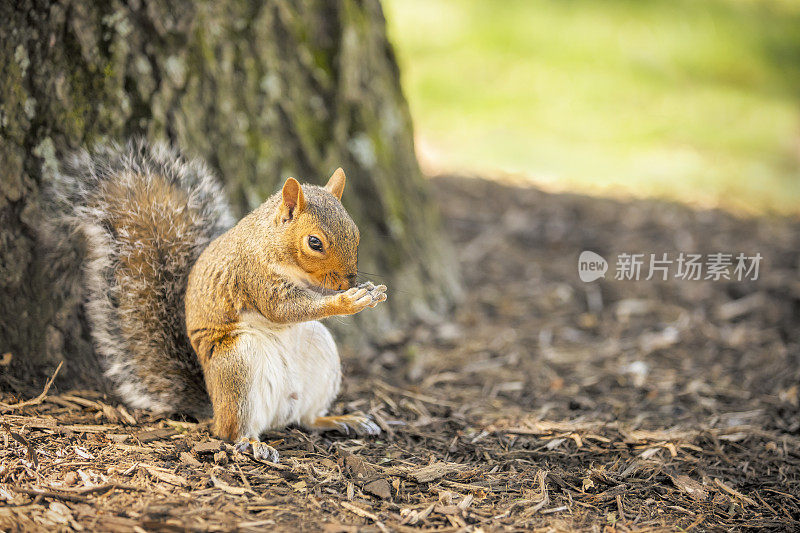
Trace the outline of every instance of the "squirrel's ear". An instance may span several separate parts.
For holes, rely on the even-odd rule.
[[[337,168],[327,183],[324,188],[340,200],[342,196],[345,185],[346,179],[345,174],[342,168]]]
[[[283,204],[286,216],[290,219],[297,214],[303,211],[305,207],[305,199],[299,182],[295,179],[291,177],[286,180],[282,190]]]

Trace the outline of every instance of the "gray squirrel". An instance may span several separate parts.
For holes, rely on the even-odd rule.
[[[356,285],[359,230],[340,202],[346,179],[342,169],[337,169],[324,187],[300,183],[289,177],[281,189],[235,225],[220,184],[204,164],[163,143],[134,140],[123,146],[112,144],[74,154],[63,163],[48,194],[62,224],[80,235],[87,251],[81,280],[86,297],[85,309],[94,345],[103,360],[104,372],[121,399],[131,406],[161,412],[180,412],[202,417],[213,413],[213,433],[262,459],[278,461],[278,452],[257,439],[262,432],[294,424],[313,429],[372,435],[381,431],[370,418],[359,415],[325,416],[342,382],[340,360],[334,339],[319,320],[329,316],[354,314],[386,300],[386,286],[367,283]]]

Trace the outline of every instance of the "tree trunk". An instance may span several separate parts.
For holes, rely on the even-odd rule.
[[[171,140],[191,154],[204,158],[223,180],[234,210],[240,215],[255,207],[288,176],[322,184],[337,166],[344,167],[349,178],[343,201],[362,230],[360,266],[373,279],[390,285],[390,305],[367,312],[357,319],[358,327],[340,328],[338,337],[346,342],[377,336],[420,317],[443,311],[458,291],[453,264],[439,234],[437,216],[414,155],[411,123],[392,49],[386,38],[383,14],[377,0],[331,2],[323,0],[281,0],[201,2],[118,0],[96,2],[21,0],[0,4],[0,265],[0,353],[12,353],[10,365],[0,367],[0,386],[18,388],[37,383],[62,359],[61,385],[104,386],[82,314],[79,279],[80,249],[63,242],[54,258],[45,254],[36,236],[42,225],[41,194],[63,155],[78,147],[140,135]]]

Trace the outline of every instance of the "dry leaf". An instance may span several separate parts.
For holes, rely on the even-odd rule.
[[[409,472],[410,477],[419,483],[423,483],[433,481],[441,478],[448,474],[461,470],[464,468],[461,464],[438,462]]]
[[[383,477],[364,484],[362,488],[364,491],[374,495],[382,499],[387,499],[391,498],[391,489],[389,484]]]
[[[188,480],[182,476],[149,466],[143,466],[144,469],[152,476],[160,481],[177,486],[188,486],[189,484]]]
[[[241,487],[235,487],[228,484],[216,477],[215,475],[211,474],[211,479],[215,487],[229,494],[238,495],[242,495],[246,493],[248,489]]]
[[[708,492],[704,486],[695,480],[691,479],[689,476],[681,474],[682,475],[670,476],[670,478],[675,486],[681,491],[686,493],[689,497],[697,501],[705,501],[708,497]]]

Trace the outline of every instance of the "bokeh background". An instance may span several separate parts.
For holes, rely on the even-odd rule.
[[[800,212],[800,2],[793,0],[510,0],[499,2],[472,0],[384,0],[390,37],[396,48],[416,130],[417,151],[424,170],[432,174],[453,171],[500,177],[511,175],[524,178],[545,189],[567,190],[623,196],[659,196],[704,207],[720,206],[745,214]]]

